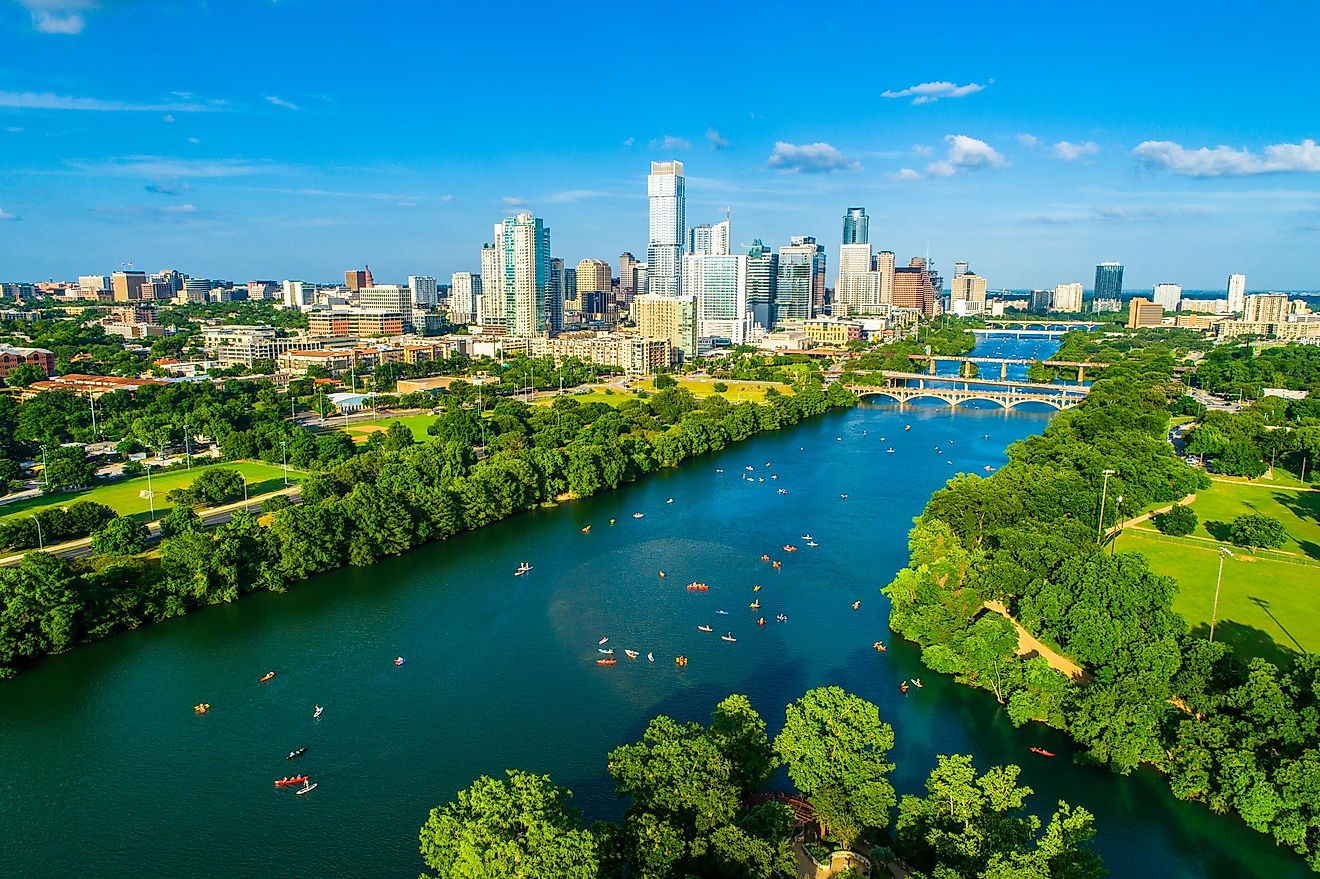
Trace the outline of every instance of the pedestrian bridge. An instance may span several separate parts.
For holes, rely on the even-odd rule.
[[[1085,399],[1090,388],[1083,386],[1066,387],[979,379],[964,379],[952,377],[932,379],[924,374],[884,371],[885,385],[848,385],[849,390],[859,397],[880,396],[891,398],[902,406],[910,401],[923,398],[939,400],[948,403],[951,408],[976,401],[997,405],[1007,410],[1028,403],[1039,403],[1058,410],[1072,408]]]

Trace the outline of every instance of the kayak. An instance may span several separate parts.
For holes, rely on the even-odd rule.
[[[305,784],[308,780],[308,776],[304,775],[298,775],[300,776],[286,777],[274,782],[275,787],[286,787]]]
[[[292,751],[287,755],[286,760],[291,760],[304,754],[307,749],[305,745]]]
[[[273,679],[277,674],[273,671],[269,671],[259,679],[259,683],[264,683],[269,681]]]

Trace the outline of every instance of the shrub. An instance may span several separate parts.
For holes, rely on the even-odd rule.
[[[1170,510],[1152,517],[1152,521],[1156,528],[1162,533],[1174,536],[1185,536],[1192,533],[1196,529],[1198,522],[1197,514],[1189,507],[1181,504],[1174,504]]]
[[[107,523],[92,535],[92,548],[97,554],[112,555],[133,555],[142,551],[150,533],[145,525],[129,517],[119,516]]]
[[[717,381],[712,386],[714,391],[718,393],[725,393],[729,390],[729,386],[726,383]]]

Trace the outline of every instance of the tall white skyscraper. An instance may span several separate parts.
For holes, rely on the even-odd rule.
[[[451,277],[451,284],[449,302],[449,320],[456,324],[466,324],[476,320],[478,299],[482,289],[482,279],[480,275],[472,272],[454,272]]]
[[[737,345],[747,343],[752,330],[753,320],[748,305],[747,278],[747,257],[743,255],[688,255],[683,256],[682,283],[682,294],[696,296],[698,348],[703,353],[726,342]]]
[[[481,252],[481,288],[477,303],[476,322],[483,326],[499,326],[505,324],[505,315],[503,245],[503,223],[494,225],[493,243],[484,245]]]
[[[407,276],[408,287],[411,294],[413,308],[424,310],[434,307],[437,303],[437,282],[434,277],[426,276]]]
[[[1228,311],[1234,313],[1243,313],[1245,309],[1245,298],[1246,276],[1242,274],[1230,274],[1228,278],[1227,289]]]
[[[682,161],[651,162],[651,172],[648,179],[649,219],[649,235],[647,255],[648,292],[655,295],[676,296],[681,292],[681,259],[686,238],[684,172]]]
[[[282,291],[282,303],[284,307],[289,308],[293,307],[300,308],[308,307],[314,304],[316,286],[303,281],[289,280],[284,280],[281,285]]]
[[[711,255],[726,256],[731,254],[731,221],[728,217],[711,227]]]
[[[1177,311],[1182,294],[1182,289],[1180,285],[1171,283],[1162,283],[1154,285],[1153,292],[1153,302],[1160,305],[1167,312]]]
[[[1083,285],[1079,282],[1056,285],[1054,289],[1051,304],[1051,310],[1056,312],[1077,313],[1082,312],[1083,294]]]

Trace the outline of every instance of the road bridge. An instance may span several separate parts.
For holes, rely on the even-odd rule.
[[[952,407],[975,401],[989,402],[1008,409],[1027,403],[1040,403],[1059,410],[1071,408],[1083,401],[1089,391],[1088,387],[1054,386],[1020,382],[999,381],[990,379],[966,379],[954,377],[938,377],[932,380],[929,375],[885,370],[880,373],[887,379],[884,385],[849,385],[849,390],[860,397],[869,396],[886,396],[904,405],[909,401],[920,398],[937,399],[946,402]]]
[[[928,363],[928,373],[934,375],[937,362],[967,363],[996,365],[1000,367],[1000,380],[1007,379],[1007,365],[1024,365],[1029,366],[1037,362],[1031,359],[913,354],[908,358],[915,361],[924,361]],[[1048,367],[1076,369],[1078,383],[1085,381],[1085,368],[1103,368],[1108,364],[1060,360],[1046,360],[1042,362]]]

